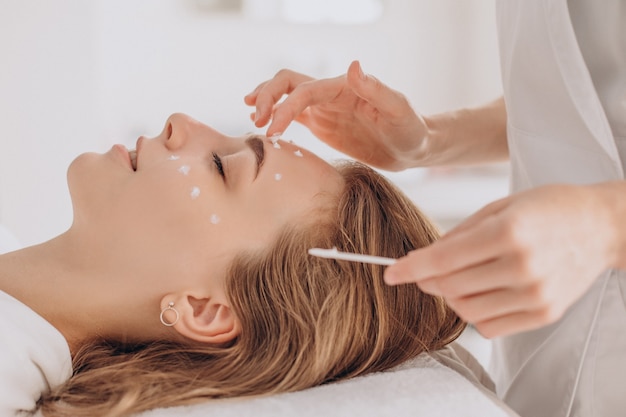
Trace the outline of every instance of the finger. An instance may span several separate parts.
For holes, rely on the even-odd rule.
[[[474,325],[480,334],[487,338],[499,337],[535,329],[552,323],[556,321],[562,316],[562,312],[559,312],[554,309],[541,309],[538,310],[514,313],[496,318],[474,323]]]
[[[531,311],[540,310],[546,306],[541,299],[537,298],[533,287],[529,288],[509,288],[496,290],[461,298],[452,299],[446,298],[447,304],[464,320],[471,323],[485,322],[516,313],[521,313]]]
[[[503,256],[478,265],[473,265],[467,268],[459,270],[447,275],[436,276],[422,281],[418,284],[422,290],[428,293],[455,299],[474,295],[505,288],[521,288],[528,284],[527,280],[520,282],[517,272],[518,268],[516,258],[509,256]]]
[[[253,112],[249,114],[249,118],[254,122],[257,116],[256,117],[256,112]]]
[[[272,110],[277,102],[286,94],[291,94],[296,87],[300,84],[311,80],[312,78],[296,72],[288,70],[280,70],[274,78],[261,87],[257,94],[255,102],[256,108],[256,114],[255,123],[257,127],[261,127],[267,124],[272,114]]]
[[[257,86],[253,91],[244,96],[244,103],[248,105],[255,105],[256,100],[258,93],[262,88],[269,81],[265,81]]]
[[[387,283],[392,284],[411,282],[418,282],[430,278],[451,274],[474,265],[479,265],[491,260],[498,258],[501,254],[502,245],[499,238],[498,222],[492,218],[487,218],[471,227],[445,239],[441,239],[429,246],[413,251],[385,270],[385,279]]]
[[[286,97],[284,101],[275,107],[270,126],[266,134],[270,136],[277,132],[284,132],[288,125],[300,115],[306,108],[320,104],[328,103],[338,96],[345,87],[345,78],[342,76],[334,78],[309,81],[300,84]]]
[[[351,87],[355,94],[375,108],[383,117],[392,118],[397,118],[415,114],[404,95],[392,89],[371,75],[366,75],[361,68],[359,61],[353,61],[350,65],[347,74],[347,83]]]

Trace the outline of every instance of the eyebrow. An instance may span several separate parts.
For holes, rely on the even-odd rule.
[[[264,143],[260,136],[254,135],[246,139],[245,143],[253,152],[255,156],[256,162],[256,167],[255,180],[258,175],[260,169],[263,164],[265,156]]]

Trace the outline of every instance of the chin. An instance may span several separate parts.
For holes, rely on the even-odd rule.
[[[74,220],[78,217],[82,217],[91,211],[98,211],[106,199],[107,191],[111,186],[105,183],[106,176],[104,174],[111,168],[106,166],[104,159],[102,154],[94,153],[83,153],[75,158],[68,167],[67,174],[67,182],[74,212]]]
[[[74,159],[70,164],[67,170],[67,181],[70,192],[71,195],[73,191],[80,183],[85,182],[90,175],[88,167],[93,166],[94,160],[98,155],[94,153],[83,153]]]

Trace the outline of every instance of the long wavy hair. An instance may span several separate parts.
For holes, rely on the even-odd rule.
[[[39,405],[45,416],[125,416],[152,408],[189,404],[216,398],[257,395],[293,391],[391,368],[422,353],[439,349],[458,337],[466,326],[441,298],[425,294],[415,285],[387,286],[383,281],[383,267],[310,257],[306,251],[312,247],[335,247],[339,250],[396,257],[431,243],[439,236],[436,229],[411,201],[378,173],[359,163],[341,163],[337,168],[345,180],[345,187],[331,211],[320,212],[315,221],[287,227],[269,248],[253,253],[242,253],[232,262],[226,279],[227,295],[242,326],[241,334],[229,345],[215,346],[155,341],[138,345],[126,345],[110,341],[95,341],[84,346],[74,356],[74,374],[65,384],[42,396]]]

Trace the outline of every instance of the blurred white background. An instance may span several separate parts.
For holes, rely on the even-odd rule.
[[[426,114],[480,103],[498,96],[501,90],[498,63],[493,0],[54,0],[0,0],[0,125],[2,132],[0,155],[0,220],[26,245],[45,240],[65,230],[71,223],[71,206],[65,180],[66,168],[75,156],[85,151],[107,151],[114,142],[133,147],[138,135],[156,135],[172,112],[185,112],[227,134],[237,135],[256,130],[248,117],[251,110],[243,104],[243,96],[285,66],[321,78],[344,73],[352,59],[360,59],[364,69],[406,95],[416,110]],[[506,166],[488,168],[417,170],[391,176],[444,228],[450,227],[484,204],[507,193]],[[300,126],[293,126],[283,135],[331,160],[340,156],[317,142]]]

